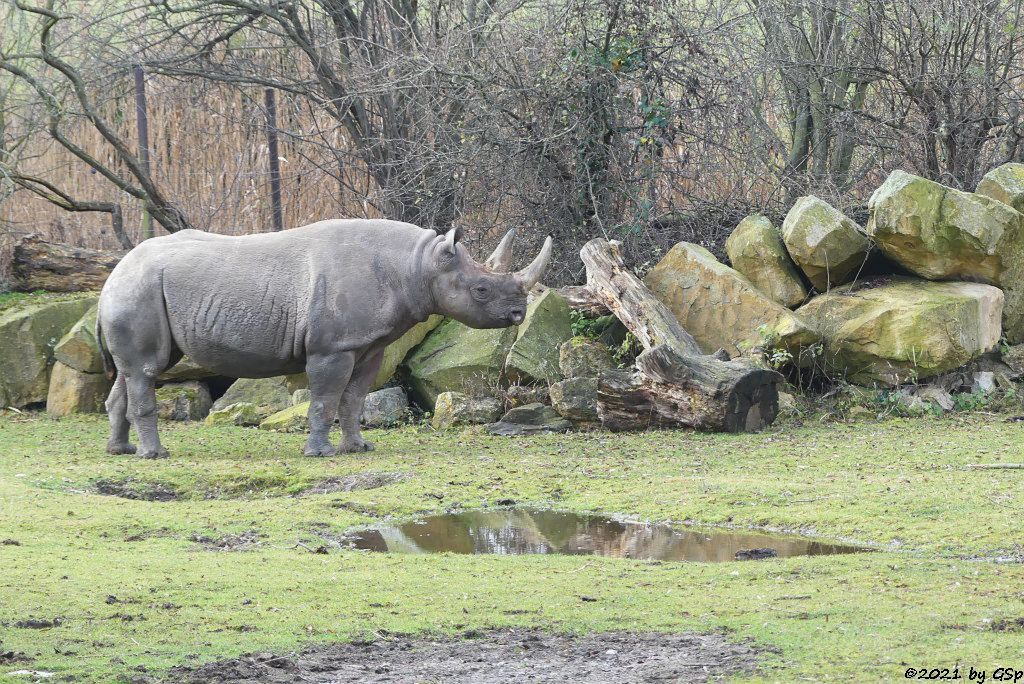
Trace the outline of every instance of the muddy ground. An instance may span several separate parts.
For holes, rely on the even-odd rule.
[[[750,645],[731,643],[721,634],[667,634],[608,632],[576,637],[526,629],[510,629],[468,634],[461,638],[424,640],[392,635],[376,640],[318,647],[302,653],[278,656],[260,653],[206,665],[197,669],[175,668],[170,672],[168,681],[184,684],[215,682],[227,684],[270,684],[299,682],[383,684],[422,684],[439,681],[448,684],[483,684],[494,682],[625,684],[656,682],[698,682],[715,681],[734,674],[754,671],[757,651]]]

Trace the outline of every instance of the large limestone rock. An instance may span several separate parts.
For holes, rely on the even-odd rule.
[[[185,355],[180,361],[159,376],[158,381],[167,383],[200,380],[218,376],[218,374],[197,364]]]
[[[35,299],[0,310],[0,407],[21,407],[31,403],[41,403],[47,399],[50,370],[54,360],[54,347],[96,301],[95,295],[42,300]]]
[[[999,341],[1003,294],[998,288],[978,283],[954,282],[931,282],[910,278],[894,278],[887,283],[863,289],[840,288],[815,298],[797,311],[804,319],[817,327],[825,340],[824,361],[832,373],[857,384],[894,386],[935,376],[957,368],[995,347]]]
[[[519,325],[516,338],[509,351],[505,365],[505,373],[511,382],[528,383],[532,381],[553,382],[561,379],[559,356],[559,348],[562,343],[572,337],[570,310],[564,298],[550,288],[528,305],[523,323]]]
[[[725,249],[733,268],[749,280],[763,293],[776,302],[788,308],[792,308],[802,303],[807,298],[807,289],[785,247],[780,232],[766,216],[752,215],[743,219],[725,242]]]
[[[738,272],[721,263],[704,247],[681,241],[643,278],[646,286],[671,309],[685,330],[692,335],[705,353],[712,353],[723,348],[732,356],[737,356],[758,345],[762,337],[759,327],[766,326],[765,332],[796,357],[800,347],[816,343],[817,335],[791,311],[770,299]]]
[[[213,403],[213,411],[219,411],[234,404],[246,403],[255,405],[261,414],[266,416],[292,406],[291,395],[288,391],[287,383],[284,377],[267,378],[255,379],[244,378],[236,380],[218,400]]]
[[[394,377],[398,369],[411,351],[425,339],[427,335],[444,321],[444,317],[436,314],[430,316],[427,320],[415,325],[401,337],[390,344],[385,349],[380,368],[370,387],[371,391],[379,389],[388,384]],[[304,372],[285,376],[290,393],[308,388],[308,378]]]
[[[830,288],[849,282],[853,279],[866,260],[870,245],[869,241],[857,224],[829,204],[814,196],[806,196],[798,199],[785,218],[782,228],[782,236],[789,254],[819,292],[825,292]]]
[[[1024,212],[1024,164],[1018,163],[1009,163],[1000,166],[987,173],[979,183],[976,190],[977,194],[987,196],[1009,205],[1019,212]]]
[[[179,421],[194,421],[204,419],[211,410],[212,402],[208,388],[202,383],[194,381],[167,384],[155,390],[159,417],[164,420]]]
[[[105,411],[104,404],[112,384],[103,373],[85,373],[57,361],[51,370],[49,390],[46,401],[47,413],[53,416],[64,416],[77,413],[101,413]]]
[[[54,349],[54,356],[56,360],[69,367],[85,373],[103,373],[104,369],[101,355],[98,348],[95,332],[97,313],[97,308],[94,304],[85,314],[61,339]]]
[[[959,191],[901,171],[895,171],[872,195],[869,201],[870,218],[867,230],[884,254],[919,276],[932,280],[977,280],[999,286],[1005,291],[1006,299],[1003,316],[1003,332],[1012,344],[1024,340],[1024,216],[1006,204],[986,196]]]
[[[460,425],[488,423],[497,419],[501,412],[501,403],[493,397],[474,397],[458,392],[444,392],[439,395],[435,404],[431,424],[436,429],[444,429]]]
[[[563,378],[588,377],[595,377],[603,370],[614,369],[616,365],[609,348],[600,341],[577,336],[562,343],[559,349],[559,367]]]
[[[471,395],[492,395],[501,382],[502,369],[509,350],[516,338],[516,327],[479,330],[470,328],[454,320],[447,320],[428,335],[424,342],[405,360],[409,371],[409,383],[415,397],[423,406],[432,407],[441,393],[453,391]]]
[[[430,316],[427,320],[415,325],[401,337],[387,346],[385,350],[380,369],[370,389],[375,390],[382,388],[392,379],[400,365],[405,359],[409,352],[423,341],[427,335],[440,325],[445,317],[436,314]]]

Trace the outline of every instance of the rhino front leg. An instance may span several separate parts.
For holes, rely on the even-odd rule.
[[[308,357],[306,366],[311,400],[308,416],[310,432],[304,451],[305,456],[333,456],[336,452],[329,440],[328,434],[334,420],[342,394],[350,380],[352,374],[355,357],[354,352],[343,352],[338,354]]]
[[[339,409],[339,416],[343,435],[340,450],[347,453],[373,451],[373,444],[361,437],[360,424],[365,398],[371,384],[376,377],[380,368],[384,352],[384,346],[366,353],[360,360],[341,398]]]

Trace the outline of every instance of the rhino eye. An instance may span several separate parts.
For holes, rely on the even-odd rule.
[[[473,295],[477,298],[482,299],[487,297],[489,293],[489,288],[483,285],[479,285],[473,287],[471,291]]]

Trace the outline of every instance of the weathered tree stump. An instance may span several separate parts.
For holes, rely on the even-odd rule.
[[[24,237],[13,249],[13,269],[18,289],[25,291],[42,290],[58,292],[71,292],[99,290],[114,267],[124,255],[124,252],[108,252],[76,247],[70,245],[43,241],[36,233]]]
[[[616,243],[599,238],[587,243],[580,252],[588,274],[585,294],[577,288],[575,301],[586,302],[598,301],[620,319],[646,349],[636,360],[636,371],[605,371],[600,374],[598,385],[598,412],[604,427],[616,431],[685,425],[703,430],[736,432],[757,430],[771,424],[778,412],[778,383],[783,379],[778,373],[733,361],[722,351],[709,355],[703,353],[692,336],[683,329],[669,308],[657,299],[636,276],[625,268]]]

